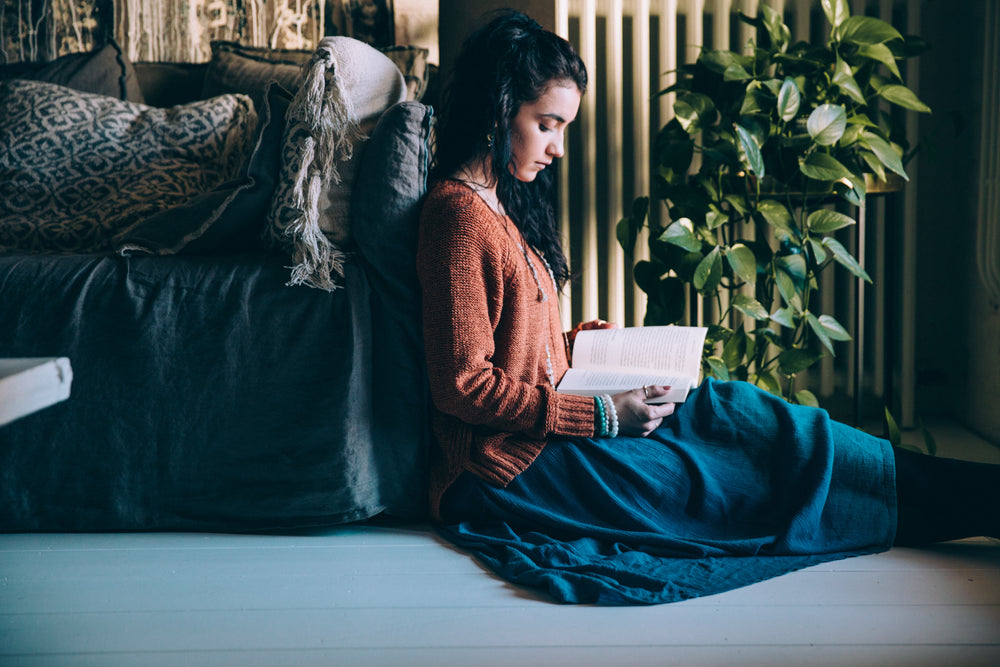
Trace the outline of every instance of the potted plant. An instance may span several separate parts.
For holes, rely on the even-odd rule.
[[[631,254],[640,228],[649,227],[650,258],[634,264],[634,281],[649,296],[645,325],[678,323],[684,316],[689,289],[715,306],[717,318],[710,328],[703,364],[705,373],[721,379],[744,379],[796,403],[818,404],[810,390],[796,386],[795,377],[835,350],[833,342],[851,339],[844,325],[818,308],[818,276],[835,265],[870,283],[870,277],[833,233],[856,223],[852,217],[829,206],[833,200],[859,205],[871,188],[906,179],[903,144],[890,130],[891,109],[930,111],[902,81],[897,62],[923,51],[921,39],[903,36],[882,19],[850,15],[846,0],[822,0],[831,35],[825,44],[793,43],[780,15],[764,4],[756,17],[739,16],[758,29],[744,53],[704,49],[695,63],[678,69],[678,81],[662,93],[675,93],[674,116],[657,134],[654,149],[654,193],[668,207],[669,221],[663,224],[649,216],[649,197],[637,197],[630,214],[618,223],[618,238],[625,251]],[[701,161],[695,173],[690,173],[696,154]]]

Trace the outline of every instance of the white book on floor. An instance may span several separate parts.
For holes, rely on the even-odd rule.
[[[69,398],[72,379],[72,371],[69,359],[64,357],[51,357],[49,358],[0,358],[0,426]]]

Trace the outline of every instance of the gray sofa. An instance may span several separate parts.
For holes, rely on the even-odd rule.
[[[428,398],[419,324],[419,297],[413,265],[417,213],[426,183],[432,110],[418,101],[401,101],[367,119],[367,140],[356,143],[346,209],[334,248],[341,260],[332,290],[288,283],[299,258],[298,237],[274,239],[277,202],[294,158],[295,133],[287,113],[299,97],[283,87],[230,82],[237,89],[223,93],[240,109],[253,99],[253,127],[231,172],[195,193],[122,215],[123,225],[101,237],[95,247],[44,247],[47,239],[17,207],[39,204],[25,193],[36,173],[26,166],[25,133],[10,127],[56,99],[63,108],[92,103],[117,113],[152,113],[153,105],[137,106],[48,83],[25,87],[24,78],[38,83],[37,69],[0,82],[0,175],[0,295],[0,357],[69,356],[75,373],[70,399],[0,428],[0,531],[181,530],[284,530],[362,520],[382,514],[411,518],[424,517]],[[120,50],[104,57],[121,67],[105,84],[125,98],[138,87],[144,98],[167,104],[164,123],[173,122],[187,94],[206,90],[206,75],[217,64],[124,66]],[[25,94],[45,97],[25,112]],[[95,211],[118,212],[110,203]],[[57,144],[51,159],[64,152]]]

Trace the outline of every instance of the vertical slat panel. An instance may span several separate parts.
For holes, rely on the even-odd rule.
[[[633,28],[633,113],[635,169],[634,191],[637,196],[649,193],[651,185],[650,165],[653,128],[651,126],[651,109],[653,89],[650,74],[650,0],[637,0],[630,3]],[[630,324],[639,326],[643,321],[647,304],[646,294],[633,283],[633,306]],[[648,233],[644,228],[634,246],[634,261],[648,259]]]
[[[570,179],[569,160],[564,159],[559,162],[559,193],[560,229],[567,260],[572,267],[573,261],[570,242],[572,230],[569,201],[570,201]],[[569,19],[573,9],[570,0],[555,0],[555,32],[565,39],[569,39]],[[573,327],[572,316],[572,309],[573,297],[572,282],[567,282],[560,296],[560,309],[563,331],[568,331]],[[576,154],[578,147],[567,145],[567,156],[571,159],[579,159]]]
[[[606,121],[608,181],[606,185],[608,212],[605,255],[607,264],[607,313],[603,316],[612,322],[625,323],[624,253],[617,242],[615,222],[624,209],[623,189],[624,185],[623,170],[617,166],[623,163],[624,132],[623,123],[623,91],[622,72],[624,65],[623,0],[605,0],[607,59],[607,82],[606,109],[603,117]]]
[[[582,257],[579,265],[582,271],[581,286],[582,317],[584,321],[599,318],[599,280],[598,259],[599,247],[597,211],[597,180],[596,176],[597,154],[597,95],[584,95],[579,116],[583,144],[579,157],[583,160],[582,225]],[[583,0],[580,12],[580,54],[589,72],[597,72],[596,0]]]

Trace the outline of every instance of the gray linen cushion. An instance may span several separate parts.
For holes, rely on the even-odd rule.
[[[116,239],[150,214],[182,203],[234,177],[242,164],[257,118],[250,99],[241,95],[224,96],[162,110],[41,82],[12,80],[0,83],[0,252],[99,252],[113,249]]]
[[[371,288],[372,346],[378,352],[372,356],[373,396],[393,396],[392,400],[375,400],[372,405],[373,419],[380,442],[388,443],[395,454],[382,465],[396,480],[412,479],[405,470],[426,470],[426,461],[419,456],[430,448],[429,391],[424,356],[421,323],[421,297],[415,261],[420,210],[426,190],[431,158],[430,141],[433,117],[432,108],[418,102],[406,101],[392,107],[383,114],[374,130],[361,158],[353,199],[353,234],[358,255],[364,263]],[[415,448],[400,446],[419,438],[423,446]],[[409,497],[424,497],[414,489],[409,491]]]

